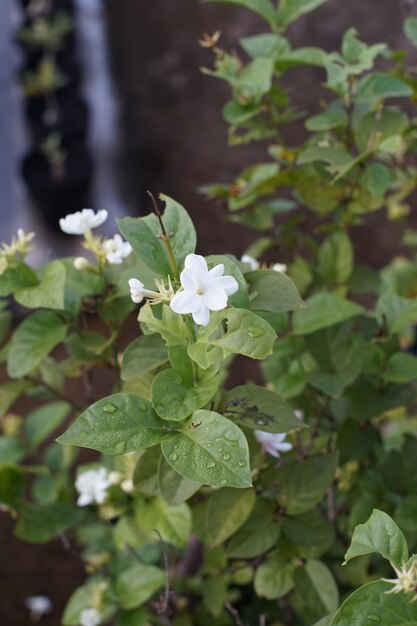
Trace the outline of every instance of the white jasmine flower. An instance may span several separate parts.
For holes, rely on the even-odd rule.
[[[100,623],[102,617],[100,612],[94,608],[89,608],[81,611],[79,621],[80,626],[98,626]]]
[[[236,293],[239,287],[235,277],[228,275],[224,276],[224,264],[218,264],[209,271],[206,260],[201,255],[189,254],[185,260],[185,267],[181,273],[180,278],[182,289],[173,298],[170,303],[171,309],[178,314],[191,314],[196,324],[207,326],[210,319],[210,311],[218,311],[224,309],[227,305],[228,297]]]
[[[244,263],[249,264],[252,270],[255,270],[259,268],[260,264],[258,260],[251,256],[246,254],[243,254],[241,258],[241,262]]]
[[[26,606],[29,610],[31,619],[38,620],[44,616],[52,611],[52,603],[49,597],[44,595],[40,595],[38,596],[33,596],[26,598],[25,603]]]
[[[290,451],[293,447],[291,443],[285,442],[286,437],[286,433],[271,433],[255,430],[254,433],[255,437],[262,447],[264,451],[268,453],[272,456],[276,458],[280,458],[280,452],[285,452]]]
[[[80,495],[77,501],[78,506],[86,506],[94,502],[100,504],[105,500],[107,494],[107,490],[111,483],[106,469],[102,467],[101,468],[88,470],[78,475],[75,484],[76,489]]]
[[[107,261],[111,264],[121,264],[124,258],[128,257],[132,253],[132,248],[130,244],[122,239],[122,238],[119,234],[115,234],[113,238],[105,240],[103,244],[106,253],[106,257]]]
[[[163,302],[168,302],[173,298],[174,294],[170,278],[168,278],[168,286],[166,287],[162,280],[154,280],[158,291],[154,291],[146,289],[141,281],[135,278],[129,279],[130,294],[134,303],[141,303],[144,298],[149,298],[151,304],[157,304]]]
[[[60,218],[59,223],[61,230],[67,234],[82,235],[91,230],[98,227],[104,223],[108,217],[108,213],[105,209],[100,210],[96,213],[91,209],[84,209],[73,214],[69,214],[64,218]]]
[[[287,271],[288,269],[286,264],[276,263],[272,266],[272,268],[273,270],[281,273],[287,273]]]

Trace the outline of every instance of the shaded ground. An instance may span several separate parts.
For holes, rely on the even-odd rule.
[[[236,8],[201,4],[196,0],[156,0],[152,3],[139,0],[105,0],[108,8],[108,27],[113,54],[114,74],[119,87],[123,113],[122,122],[126,145],[124,173],[127,183],[133,187],[137,205],[130,210],[149,211],[149,204],[145,194],[146,188],[171,194],[189,209],[198,225],[201,253],[214,253],[226,250],[240,254],[252,237],[248,230],[223,223],[223,211],[197,194],[196,187],[211,180],[228,180],[257,155],[264,157],[262,148],[226,149],[226,126],[221,122],[220,109],[229,94],[223,84],[202,75],[197,68],[212,63],[211,53],[200,48],[196,42],[203,31],[212,32],[220,27],[224,34],[222,41],[225,47],[234,46],[239,36],[256,33],[262,29],[262,22],[250,13]],[[54,612],[40,623],[46,626],[58,626],[63,605],[71,592],[83,579],[82,565],[57,542],[38,547],[19,543],[12,539],[12,524],[5,514],[0,513],[0,624],[6,626],[25,626],[29,623],[23,600],[29,595],[48,593],[54,604]],[[320,45],[330,50],[338,47],[342,32],[353,23],[369,43],[385,40],[393,47],[404,46],[401,23],[405,14],[401,0],[330,0],[325,6],[293,26],[294,45]],[[317,101],[320,76],[313,70],[291,76],[294,92],[307,109]],[[376,228],[372,249],[367,232],[357,232],[367,249],[368,260],[377,262],[392,246],[395,232]]]

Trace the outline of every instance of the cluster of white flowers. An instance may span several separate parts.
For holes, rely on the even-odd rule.
[[[108,213],[105,209],[100,210],[96,213],[91,209],[85,209],[69,215],[59,220],[60,228],[64,233],[72,235],[83,235],[88,236],[92,230],[100,226],[107,220]],[[122,239],[119,234],[115,234],[113,238],[105,239],[102,243],[103,250],[108,263],[113,264],[121,264],[123,260],[131,254],[132,248],[130,244]],[[78,257],[74,263],[76,268],[81,270],[86,268],[89,264],[87,260],[82,257]]]
[[[108,489],[112,483],[110,479],[108,471],[103,467],[95,469],[91,469],[81,473],[76,477],[75,486],[79,494],[77,502],[78,506],[87,506],[93,503],[102,504],[106,498]]]
[[[82,610],[80,614],[79,621],[80,626],[98,626],[102,620],[102,616],[100,612],[95,608],[88,608]]]
[[[285,441],[286,437],[286,433],[271,433],[255,430],[254,433],[255,437],[260,444],[263,450],[268,453],[272,456],[276,458],[280,458],[280,453],[290,451],[293,447],[291,443]]]
[[[145,298],[150,298],[155,302],[169,299],[171,309],[178,314],[191,314],[195,323],[205,326],[210,322],[210,311],[218,311],[227,307],[228,297],[236,293],[239,287],[235,277],[228,275],[224,275],[224,264],[219,264],[209,270],[205,258],[200,255],[190,254],[185,259],[184,268],[180,275],[181,288],[174,296],[173,291],[170,297],[164,296],[160,293],[151,291],[144,288],[144,284],[139,280],[134,278],[129,280],[132,300],[136,303],[140,303]]]
[[[258,270],[261,266],[258,260],[251,256],[246,254],[241,257],[241,262],[249,265],[252,270]],[[286,264],[278,263],[273,264],[271,269],[278,272],[283,273],[287,273],[288,269]]]

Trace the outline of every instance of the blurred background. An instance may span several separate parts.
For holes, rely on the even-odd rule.
[[[53,257],[76,252],[74,240],[59,233],[58,218],[85,207],[108,209],[111,219],[106,223],[107,235],[115,232],[114,218],[125,214],[138,215],[150,212],[146,189],[171,195],[188,209],[198,228],[200,253],[232,252],[240,256],[254,235],[242,227],[226,223],[223,207],[207,201],[196,189],[210,181],[228,181],[258,157],[264,159],[263,146],[226,149],[227,140],[226,127],[221,118],[221,107],[228,98],[227,86],[202,74],[199,67],[212,64],[212,53],[196,43],[203,32],[222,31],[221,47],[237,48],[238,37],[263,31],[263,24],[256,16],[241,8],[184,0],[0,0],[0,241],[8,241],[19,227],[37,234],[38,247],[32,261],[39,264]],[[85,578],[81,562],[60,542],[35,547],[12,541],[11,521],[0,513],[0,623],[5,626],[30,624],[25,598],[45,593],[51,598],[54,610],[42,619],[42,625],[57,626],[64,605],[71,591]],[[354,25],[367,43],[385,41],[393,48],[407,48],[401,25],[407,14],[417,15],[414,0],[329,0],[322,8],[298,21],[290,30],[293,46],[316,45],[329,50],[339,49],[342,32]],[[321,71],[311,68],[289,72],[289,85],[300,108],[319,110]],[[372,249],[367,235],[359,229],[356,236],[365,240],[368,255],[377,259],[389,244],[390,232],[375,231]],[[296,144],[303,127],[293,127],[291,140]]]

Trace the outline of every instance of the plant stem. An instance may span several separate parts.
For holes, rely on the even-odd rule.
[[[178,283],[180,282],[179,271],[177,263],[174,254],[170,241],[171,235],[167,233],[163,222],[161,213],[159,207],[153,194],[148,190],[147,192],[153,202],[154,210],[160,224],[162,233],[160,239],[164,242],[169,263],[173,274],[174,280]]]

